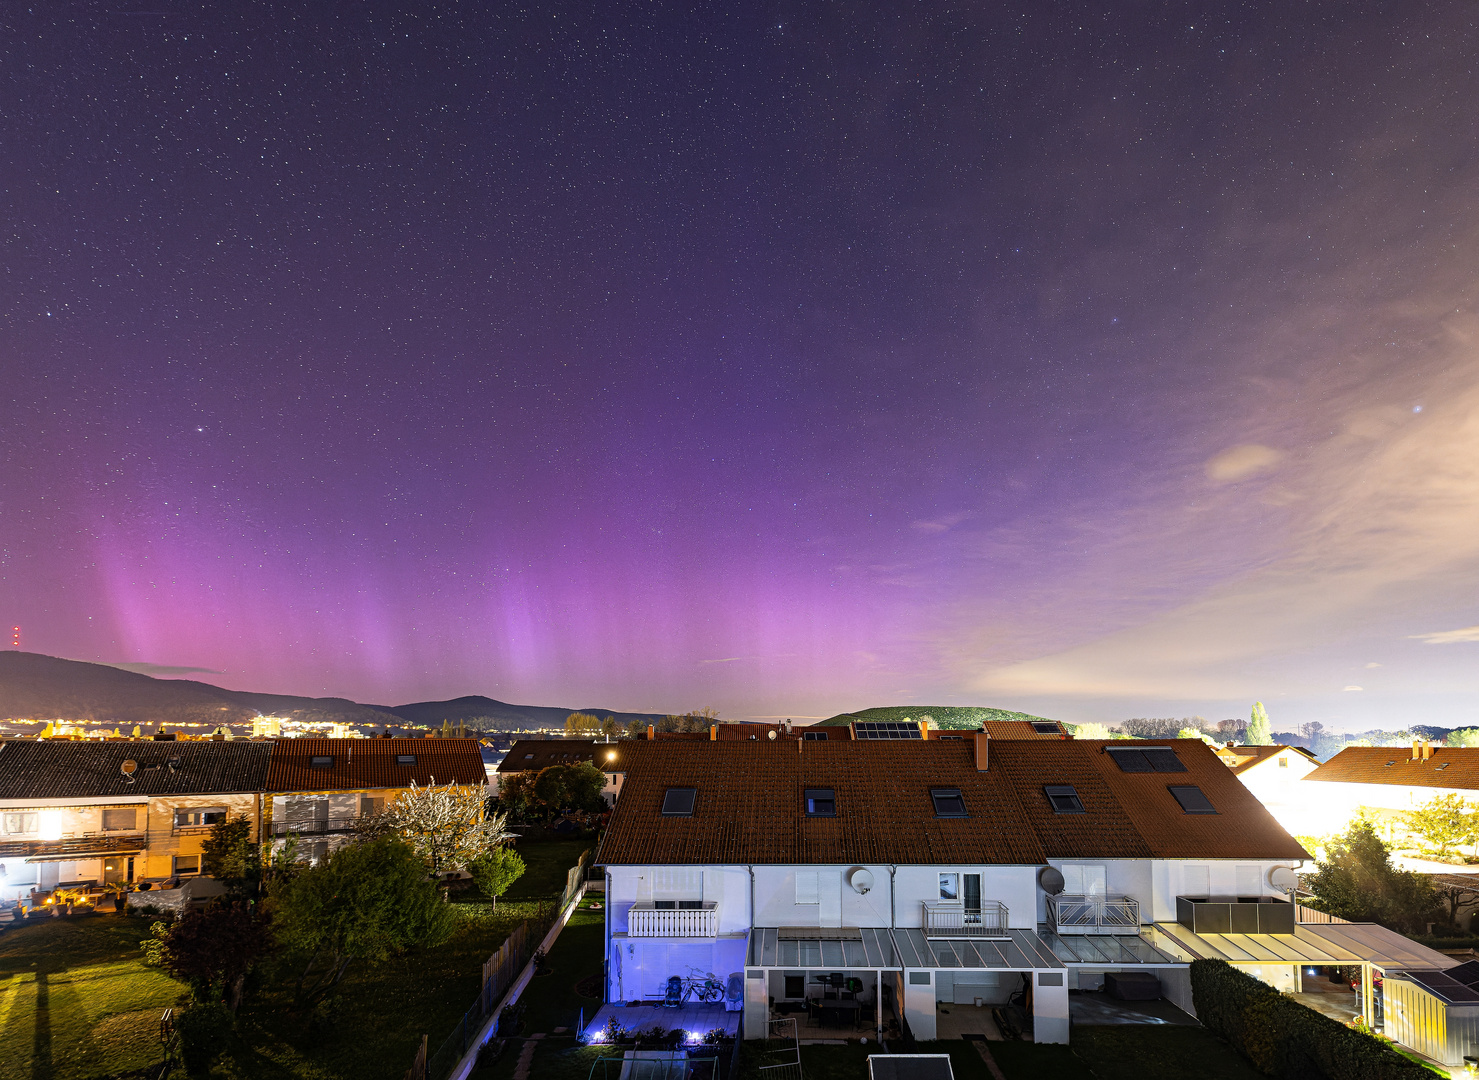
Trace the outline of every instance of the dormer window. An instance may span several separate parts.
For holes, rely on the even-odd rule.
[[[956,788],[931,788],[930,792],[936,817],[956,817],[961,818],[969,816],[960,789]]]
[[[666,789],[662,806],[662,815],[667,816],[692,816],[696,797],[696,788],[690,787],[674,787]]]
[[[805,789],[805,805],[806,815],[810,817],[836,817],[836,803],[834,789],[813,788],[815,789]]]

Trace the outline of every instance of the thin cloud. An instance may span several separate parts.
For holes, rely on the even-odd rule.
[[[218,670],[192,666],[163,665],[145,662],[129,662],[104,665],[119,669],[155,677],[200,673],[217,675],[225,673]]]
[[[1238,482],[1271,472],[1275,469],[1284,456],[1282,452],[1268,446],[1259,444],[1243,444],[1228,449],[1210,459],[1204,467],[1207,478],[1220,482]]]
[[[1440,645],[1458,643],[1479,642],[1479,625],[1460,629],[1414,635],[1410,635],[1411,639],[1423,641],[1428,644]]]
[[[1343,692],[1363,692],[1364,688],[1357,685],[1348,685],[1343,688]]]

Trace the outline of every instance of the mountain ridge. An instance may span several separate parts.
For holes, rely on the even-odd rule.
[[[439,725],[445,720],[458,724],[479,718],[532,727],[559,727],[571,712],[586,712],[623,721],[658,719],[662,715],[593,708],[574,709],[519,705],[473,695],[436,702],[413,702],[397,706],[370,705],[339,697],[320,698],[230,690],[192,679],[164,679],[108,665],[17,651],[0,652],[0,719],[77,722],[119,725],[247,724],[261,714],[312,722],[338,722],[362,725]]]

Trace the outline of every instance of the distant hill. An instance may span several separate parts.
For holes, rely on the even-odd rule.
[[[389,707],[375,707],[395,715],[411,725],[439,726],[445,720],[485,729],[499,726],[560,727],[572,712],[586,713],[601,718],[613,717],[623,726],[638,720],[646,722],[662,719],[664,714],[631,713],[592,707],[573,709],[553,707],[516,705],[477,695],[436,702],[421,702]],[[493,721],[497,723],[473,723],[473,721]]]
[[[445,720],[488,728],[560,726],[572,711],[588,712],[601,717],[613,716],[621,723],[659,718],[654,714],[635,714],[595,708],[579,709],[514,705],[483,697],[464,697],[445,702],[423,702],[391,707],[367,705],[340,698],[316,698],[235,691],[192,680],[161,679],[108,666],[17,651],[0,651],[0,719],[56,720],[126,726],[139,725],[147,730],[190,724],[247,724],[261,714],[314,722],[338,722],[367,726],[396,726],[398,722],[413,725],[439,726]],[[490,721],[483,725],[469,723],[482,717]]]
[[[931,727],[944,730],[972,729],[979,727],[983,721],[1043,721],[1047,718],[997,708],[915,705],[868,708],[857,712],[841,714],[817,723],[824,726],[845,726],[853,721],[930,720]]]

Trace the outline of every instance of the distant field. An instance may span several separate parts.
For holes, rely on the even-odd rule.
[[[908,720],[917,721],[928,719],[933,727],[946,730],[978,727],[984,721],[1044,721],[1048,718],[1013,711],[984,707],[906,705],[872,708],[853,713],[840,714],[818,723],[828,726],[845,726],[853,721],[895,721]]]

